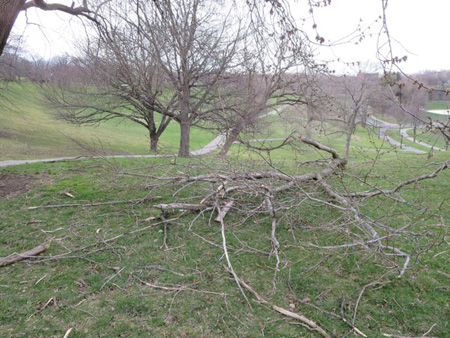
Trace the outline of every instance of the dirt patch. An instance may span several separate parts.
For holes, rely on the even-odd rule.
[[[49,179],[43,175],[15,175],[8,173],[0,174],[0,199],[9,198],[17,194],[29,192],[33,188],[36,183],[44,181],[48,181]]]

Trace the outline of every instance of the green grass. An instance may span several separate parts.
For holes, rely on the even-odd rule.
[[[200,159],[177,160],[178,167],[170,159],[116,160],[106,162],[102,160],[30,165],[1,169],[0,174],[35,176],[41,179],[30,191],[1,200],[0,256],[25,250],[52,239],[50,248],[43,259],[25,261],[3,268],[0,277],[0,336],[11,337],[25,336],[34,337],[62,336],[70,328],[74,328],[70,337],[140,337],[224,337],[233,336],[260,337],[310,337],[318,336],[286,319],[269,308],[251,300],[252,310],[248,307],[234,282],[225,270],[219,229],[207,212],[189,228],[196,214],[188,214],[168,226],[167,251],[163,247],[163,227],[153,218],[159,213],[151,204],[173,202],[172,194],[181,186],[175,185],[152,191],[155,201],[144,203],[28,210],[29,206],[133,199],[149,195],[146,178],[119,175],[123,170],[152,175],[186,172],[186,163],[192,166],[191,175],[209,171],[208,167],[224,165],[212,158]],[[277,234],[284,262],[277,278],[277,290],[272,289],[274,258],[247,248],[254,248],[266,252],[270,252],[270,220],[263,216],[249,217],[232,213],[226,219],[230,256],[237,273],[265,298],[280,306],[305,315],[340,337],[350,332],[348,326],[308,305],[312,303],[326,311],[339,314],[342,302],[345,317],[351,321],[358,297],[363,287],[379,279],[387,271],[383,259],[372,254],[350,250],[326,252],[308,247],[307,242],[328,245],[347,240],[344,233],[326,228],[314,231],[339,219],[339,212],[313,203],[304,203],[298,208],[284,212]],[[370,337],[382,337],[383,333],[398,335],[420,336],[435,324],[430,336],[445,337],[449,330],[448,262],[448,238],[445,231],[449,208],[444,206],[450,182],[447,172],[435,179],[423,182],[405,190],[402,196],[430,208],[426,214],[421,211],[395,216],[395,227],[415,220],[412,230],[423,235],[415,239],[423,244],[435,240],[430,236],[438,234],[440,240],[423,253],[403,278],[392,276],[366,288],[358,307],[355,325]],[[425,156],[385,150],[374,168],[372,154],[354,147],[347,174],[366,178],[368,182],[390,187],[405,179],[433,170],[420,166],[448,159],[442,153],[429,160]],[[276,151],[271,155],[285,160],[275,165],[292,173],[311,169],[294,165],[303,157],[312,158],[315,153],[301,146],[300,154],[294,157],[293,152]],[[388,199],[366,200],[362,210],[374,219],[403,208]],[[178,196],[195,202],[202,198],[202,191],[189,186]],[[338,188],[342,178],[350,188],[364,189],[348,175],[328,182]],[[266,165],[260,159],[248,158],[245,165],[262,170]],[[140,281],[166,288],[160,289],[146,285]],[[302,188],[317,191],[313,184]],[[252,198],[242,203],[260,203]],[[370,141],[363,139],[361,145],[369,145]],[[121,235],[107,244],[103,241]],[[64,195],[68,190],[75,198]],[[288,219],[299,219],[290,225]],[[214,247],[204,240],[218,244]],[[364,138],[363,131],[356,134]]]
[[[329,160],[329,156],[295,140],[287,148],[256,153],[234,144],[226,162],[211,156],[189,159],[98,159],[0,168],[0,177],[11,176],[18,182],[28,177],[30,184],[23,192],[18,186],[11,189],[19,192],[0,199],[0,257],[30,249],[48,240],[52,243],[43,256],[0,268],[0,337],[61,337],[72,327],[71,337],[313,337],[320,336],[257,302],[249,292],[250,308],[224,266],[220,225],[213,221],[215,213],[188,213],[167,224],[167,248],[163,248],[164,226],[157,217],[160,211],[152,205],[176,201],[197,203],[218,184],[211,183],[182,185],[178,182],[156,187],[153,178],[127,175],[123,172],[155,176],[179,175],[183,177],[207,173],[214,169],[236,172],[270,170],[274,167],[289,175],[319,170],[317,163],[304,164],[315,159]],[[300,185],[274,198],[284,202],[297,201],[291,208],[278,210],[277,238],[280,244],[281,264],[273,287],[275,257],[271,254],[271,218],[260,211],[266,200],[252,192],[262,187],[258,181],[249,181],[245,189],[235,191],[236,207],[225,219],[226,236],[231,261],[237,274],[256,290],[261,296],[279,306],[304,315],[318,323],[335,337],[357,337],[343,321],[335,318],[342,313],[350,323],[355,315],[355,326],[369,337],[382,337],[386,335],[420,337],[431,328],[430,337],[446,337],[450,329],[448,221],[450,209],[448,195],[450,181],[448,169],[433,179],[417,182],[403,189],[401,194],[410,204],[383,196],[359,201],[361,214],[398,230],[408,225],[408,236],[390,236],[387,241],[406,250],[421,248],[405,275],[400,278],[391,269],[393,260],[401,265],[403,259],[387,258],[376,251],[366,252],[358,247],[339,250],[319,250],[308,244],[337,245],[349,242],[348,231],[355,230],[351,219],[325,204],[314,202],[314,198],[326,198],[321,188],[315,181]],[[363,191],[375,185],[390,189],[403,181],[434,171],[439,163],[448,160],[448,153],[436,153],[431,156],[403,152],[380,140],[373,131],[358,128],[353,138],[349,162],[345,171],[329,178],[326,182],[338,191]],[[346,136],[329,126],[315,131],[319,140],[343,153]],[[270,115],[262,137],[276,138],[286,136],[292,130],[275,117]],[[29,209],[37,206],[131,200],[152,196],[146,203],[134,203]],[[45,117],[33,103],[26,102],[37,117]],[[193,136],[193,142],[207,143],[209,136]],[[169,220],[179,216],[178,212],[170,212],[164,217]],[[224,182],[225,186],[232,187],[235,182]],[[309,198],[304,198],[303,191],[310,192]],[[280,140],[267,143],[276,146]]]
[[[426,105],[426,110],[442,110],[449,109],[450,107],[450,101],[428,101]]]
[[[388,130],[387,133],[388,136],[397,141],[409,147],[415,148],[426,152],[430,152],[432,150],[431,149],[425,146],[420,145],[402,137],[401,136],[398,131],[399,130]]]
[[[123,154],[149,154],[149,136],[145,128],[129,121],[112,120],[97,126],[78,126],[54,119],[52,111],[47,111],[42,103],[41,95],[36,85],[25,82],[21,84],[11,83],[2,93],[0,107],[0,117],[2,121],[0,128],[0,160],[11,159],[32,159],[68,156],[90,155],[94,153]],[[160,143],[161,153],[177,153],[179,144],[179,124],[171,123],[162,137]],[[213,134],[207,131],[192,128],[192,134],[191,150],[198,149],[205,145],[213,138]]]
[[[443,137],[439,132],[435,133],[422,129],[418,129],[416,132],[416,140],[426,143],[435,147],[442,148],[446,149],[445,148],[446,145]],[[414,137],[414,129],[413,131],[412,129],[407,131],[407,132],[410,137]]]

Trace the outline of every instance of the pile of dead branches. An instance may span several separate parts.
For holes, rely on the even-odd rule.
[[[290,222],[289,227],[295,226],[296,220],[285,216],[300,211],[307,205],[315,205],[337,215],[334,224],[329,226],[347,234],[347,242],[335,245],[307,244],[318,249],[333,250],[355,248],[375,253],[385,259],[391,269],[401,277],[407,270],[413,255],[418,255],[426,246],[406,249],[393,243],[402,243],[401,239],[393,242],[393,238],[408,237],[413,243],[418,235],[408,229],[411,224],[400,227],[382,222],[381,218],[372,220],[362,208],[370,198],[381,197],[398,203],[416,207],[402,197],[401,190],[410,185],[426,179],[431,179],[450,167],[450,161],[440,163],[437,169],[427,174],[407,180],[390,189],[369,185],[369,190],[353,192],[348,187],[337,186],[334,182],[344,175],[347,163],[346,159],[340,157],[337,151],[310,139],[301,139],[302,142],[330,156],[317,161],[309,162],[309,167],[313,166],[315,170],[300,174],[290,174],[272,165],[268,167],[273,170],[250,171],[246,168],[237,169],[229,167],[209,168],[206,174],[192,175],[193,168],[180,165],[174,174],[166,176],[156,176],[139,173],[127,172],[123,174],[144,177],[147,181],[147,188],[153,193],[161,190],[174,189],[173,195],[174,203],[157,204],[153,206],[161,211],[160,218],[164,220],[171,213],[178,212],[177,218],[187,213],[197,213],[199,217],[208,213],[209,217],[224,226],[225,218],[230,213],[240,215],[239,222],[244,223],[252,217],[269,217],[272,226],[270,236],[272,244],[272,254],[276,257],[277,264],[275,271],[279,268],[280,260],[278,256],[280,245],[277,239],[277,226],[283,222]],[[181,198],[182,192],[188,188],[192,195]],[[232,222],[238,222],[235,217]]]

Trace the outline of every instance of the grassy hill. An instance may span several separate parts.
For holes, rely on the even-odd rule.
[[[321,170],[332,160],[330,154],[308,146],[295,139],[284,149],[256,151],[234,144],[228,159],[217,158],[212,154],[201,158],[179,159],[156,158],[134,159],[91,159],[0,168],[0,258],[28,250],[48,241],[51,245],[42,255],[0,268],[0,336],[9,337],[157,337],[321,337],[318,333],[273,310],[281,308],[316,321],[331,337],[357,337],[354,326],[368,337],[446,337],[450,331],[449,264],[449,169],[428,180],[414,180],[397,194],[381,194],[372,198],[349,199],[350,207],[325,194],[324,185],[341,193],[394,188],[406,180],[433,172],[449,159],[447,153],[415,154],[400,151],[383,142],[370,130],[358,129],[354,136],[350,158],[345,170],[338,170],[323,182],[316,180],[295,184],[282,193],[268,193],[285,183],[277,179],[236,181],[222,177],[271,171],[280,176],[298,175]],[[147,145],[133,125],[122,124],[80,128],[54,121],[38,101],[20,95],[38,96],[34,87],[16,88],[17,95],[7,94],[17,111],[3,111],[7,124],[2,124],[2,147],[7,147],[5,140],[17,151],[7,156],[28,157],[30,149],[45,156],[82,151],[63,134],[74,136],[84,143],[94,134],[110,139],[111,151],[146,152]],[[398,267],[405,263],[405,257],[389,255],[364,242],[365,236],[353,213],[341,211],[359,210],[356,216],[370,221],[377,226],[384,243],[412,253],[413,260],[405,274],[399,277]],[[205,205],[210,201],[234,201],[234,206],[222,224],[214,221],[218,210],[213,209],[191,212],[187,209],[162,211],[157,206],[175,202]],[[269,125],[248,138],[278,138],[302,127],[271,115]],[[342,153],[346,137],[336,128],[317,124],[316,137]],[[236,274],[269,303],[264,303],[249,292],[239,290],[235,280],[225,268],[224,240]],[[187,178],[220,173],[220,181],[207,180],[202,183]],[[206,143],[210,136],[200,132],[192,142]],[[274,252],[273,234],[277,237],[279,263]],[[277,145],[280,141],[254,143],[258,146]],[[271,205],[275,206],[274,214],[263,212]],[[169,138],[167,147],[177,147]],[[171,175],[178,178],[169,183]]]
[[[127,120],[114,120],[94,126],[82,126],[72,125],[54,118],[52,112],[46,109],[38,87],[31,83],[16,83],[2,84],[2,92],[0,98],[0,160],[13,159],[31,159],[86,155],[91,155],[90,151],[105,152],[113,154],[149,154],[149,137],[146,129]],[[162,153],[177,153],[179,140],[179,127],[177,123],[171,123],[161,139],[160,148]],[[212,134],[206,131],[193,128],[192,133],[191,149],[195,150],[205,145],[213,138]]]

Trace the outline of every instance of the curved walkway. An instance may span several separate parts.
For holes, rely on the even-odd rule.
[[[420,154],[424,154],[427,152],[411,147],[409,147],[391,138],[387,134],[387,130],[396,129],[400,129],[401,125],[396,124],[392,124],[372,116],[369,116],[367,122],[368,125],[378,128],[379,132],[379,136],[385,140],[392,145],[396,146],[403,150]]]
[[[27,160],[12,160],[0,161],[0,167],[5,167],[10,166],[27,164],[36,163],[49,163],[61,161],[74,160],[86,158],[95,158],[97,157],[81,156],[76,157],[66,157],[45,159]],[[209,143],[205,146],[197,150],[190,152],[190,156],[198,156],[207,154],[216,150],[225,143],[226,137],[226,133],[222,132],[217,136]],[[105,158],[157,158],[174,157],[178,156],[175,154],[168,154],[164,155],[117,155],[105,156]],[[277,114],[288,106],[286,105],[276,109],[275,109],[260,117],[264,117]]]
[[[419,144],[419,145],[423,146],[439,151],[447,151],[443,148],[436,147],[434,146],[417,140],[414,140],[414,138],[409,136],[407,132],[414,128],[405,128],[400,130],[400,134],[403,138],[415,143]]]
[[[27,164],[36,163],[48,163],[71,160],[76,160],[86,158],[99,158],[101,157],[79,156],[77,157],[66,157],[45,159],[27,160],[12,160],[0,161],[0,167],[5,167],[10,166]],[[210,152],[214,151],[224,143],[226,137],[224,133],[221,133],[205,146],[201,148],[190,153],[193,156],[197,156],[206,154]],[[114,159],[115,158],[157,158],[174,157],[178,156],[175,154],[164,154],[160,155],[156,154],[150,154],[148,155],[115,155],[105,156],[104,158]]]

